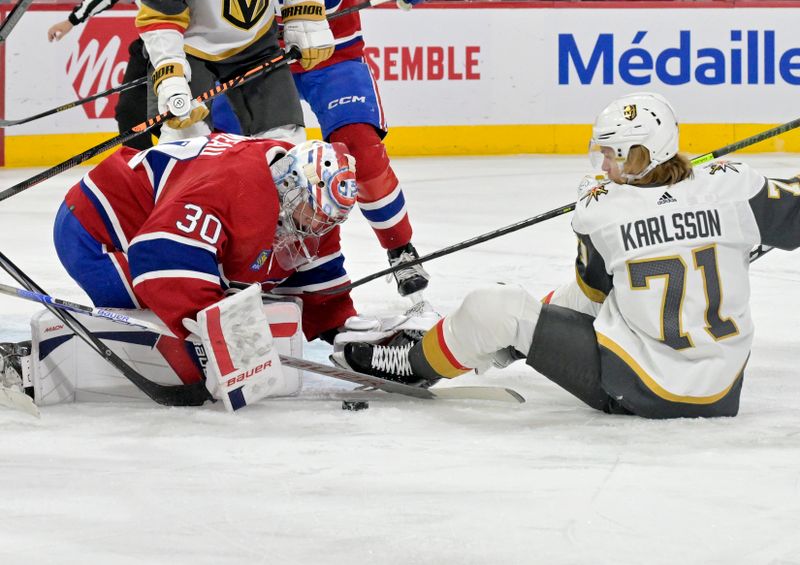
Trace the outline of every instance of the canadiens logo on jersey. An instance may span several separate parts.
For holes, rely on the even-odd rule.
[[[623,117],[629,121],[633,121],[637,116],[637,109],[636,105],[630,104],[632,105],[625,105],[623,109]]]
[[[257,271],[265,265],[271,253],[271,250],[262,250],[259,255],[250,267],[252,271]]]
[[[730,170],[737,173],[740,171],[735,167],[742,164],[740,162],[722,161],[717,161],[712,163],[707,166],[710,175],[714,175],[716,172],[720,172],[724,173]]]
[[[267,0],[223,0],[223,7],[222,14],[225,20],[226,20],[236,27],[246,30],[250,29],[258,23],[264,15],[268,6]]]

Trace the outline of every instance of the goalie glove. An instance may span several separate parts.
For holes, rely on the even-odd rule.
[[[267,319],[262,307],[260,284],[251,286],[199,312],[196,321],[187,318],[183,320],[184,326],[199,337],[204,347],[207,358],[206,373],[206,386],[214,399],[221,400],[228,411],[234,411],[266,397],[280,395],[284,392],[284,378],[278,353],[275,348]]]
[[[331,57],[334,51],[334,39],[325,14],[325,3],[320,0],[285,0],[281,9],[281,15],[284,27],[283,31],[284,39],[287,49],[293,45],[298,47],[302,54],[302,58],[299,62],[304,70],[308,70]]]
[[[174,116],[166,120],[166,124],[175,129],[185,128],[204,119],[209,113],[205,105],[196,101],[192,96],[187,77],[184,72],[189,69],[185,62],[170,61],[162,64],[153,71],[152,80],[155,92],[158,97],[158,109],[159,113],[169,112]]]

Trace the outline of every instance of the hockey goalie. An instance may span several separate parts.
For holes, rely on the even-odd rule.
[[[301,356],[302,338],[330,340],[355,312],[349,292],[321,294],[349,283],[339,245],[339,227],[356,201],[355,164],[344,145],[310,141],[294,147],[280,141],[216,134],[158,146],[138,153],[125,147],[96,167],[68,192],[54,223],[55,248],[64,267],[98,307],[128,310],[162,328],[157,332],[92,318],[85,322],[94,335],[147,378],[165,384],[196,383],[204,378],[210,395],[232,411],[265,397],[296,394],[301,385],[301,374],[280,364],[279,354]],[[142,396],[135,388],[48,311],[33,318],[29,360],[24,347],[3,345],[1,370],[6,388],[18,377],[17,387],[31,388],[37,404]]]

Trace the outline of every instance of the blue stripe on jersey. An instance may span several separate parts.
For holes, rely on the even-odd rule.
[[[162,181],[162,177],[169,164],[174,159],[170,155],[157,151],[148,151],[148,152],[145,158],[152,173],[153,179],[153,199],[156,200],[156,196]]]
[[[140,275],[155,271],[168,270],[185,270],[208,274],[219,277],[220,274],[215,255],[208,250],[166,239],[154,239],[135,242],[129,249],[128,253],[131,275],[134,280]]]
[[[347,274],[344,267],[344,256],[341,255],[329,261],[327,261],[308,271],[299,271],[294,273],[285,281],[278,286],[282,288],[295,288],[319,284],[334,280]]]
[[[363,39],[361,35],[359,35],[346,42],[339,44],[335,45],[335,51],[346,48],[356,43],[363,41]]]
[[[401,212],[405,204],[404,196],[402,191],[398,191],[398,195],[394,200],[379,208],[368,210],[361,208],[362,213],[367,220],[374,223],[383,222],[387,221],[391,219]]]
[[[118,238],[112,222],[105,209],[101,203],[81,178],[80,185],[81,189],[85,195],[91,202],[104,225],[108,235],[114,246],[118,250],[122,251],[123,247]]]

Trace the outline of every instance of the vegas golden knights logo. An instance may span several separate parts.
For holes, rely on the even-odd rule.
[[[623,109],[623,117],[628,120],[632,121],[636,118],[637,114],[637,109],[636,105],[625,105]]]
[[[246,30],[250,29],[258,23],[266,12],[268,5],[268,0],[223,0],[223,9],[222,14],[225,19],[236,27]]]

